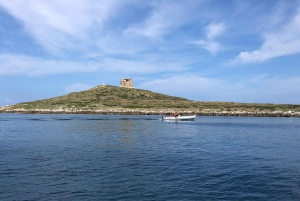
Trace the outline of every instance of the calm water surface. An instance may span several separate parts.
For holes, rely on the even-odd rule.
[[[300,118],[258,118],[236,117],[197,117],[196,121],[190,122],[164,122],[160,120],[160,116],[129,116],[107,115],[40,115],[0,114],[0,200],[113,200],[300,200]]]

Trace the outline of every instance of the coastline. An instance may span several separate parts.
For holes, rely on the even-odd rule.
[[[165,115],[173,112],[177,109],[172,110],[170,109],[131,109],[117,108],[113,108],[98,110],[70,110],[56,109],[52,110],[48,109],[35,109],[33,110],[19,109],[1,108],[0,113],[9,113],[32,114],[103,114],[126,115]],[[182,115],[186,115],[209,116],[229,116],[252,117],[300,117],[300,112],[290,111],[241,111],[243,110],[237,111],[231,111],[209,110],[176,110]]]

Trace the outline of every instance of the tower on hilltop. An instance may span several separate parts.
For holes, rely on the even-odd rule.
[[[120,80],[120,87],[130,88],[134,88],[133,83],[133,79],[131,78],[124,78]]]

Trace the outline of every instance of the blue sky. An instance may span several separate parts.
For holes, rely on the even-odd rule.
[[[0,106],[53,97],[76,91],[85,90],[103,83],[118,86],[121,78],[133,78],[135,87],[198,101],[215,101],[300,104],[300,0],[242,0],[156,0],[149,1],[139,0],[38,0],[0,0]]]

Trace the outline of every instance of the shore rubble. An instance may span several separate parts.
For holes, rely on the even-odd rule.
[[[12,113],[35,114],[107,114],[130,115],[165,115],[170,113],[174,113],[174,109],[147,109],[139,108],[135,109],[115,108],[106,108],[95,110],[75,109],[77,108],[64,109],[60,108],[56,109],[30,109],[32,110],[22,108],[18,109],[14,109],[9,106],[2,106],[0,109],[0,113]],[[176,110],[182,115],[186,115],[209,116],[235,116],[256,117],[300,117],[300,112],[292,111],[238,111],[240,110],[234,111],[206,110]]]

